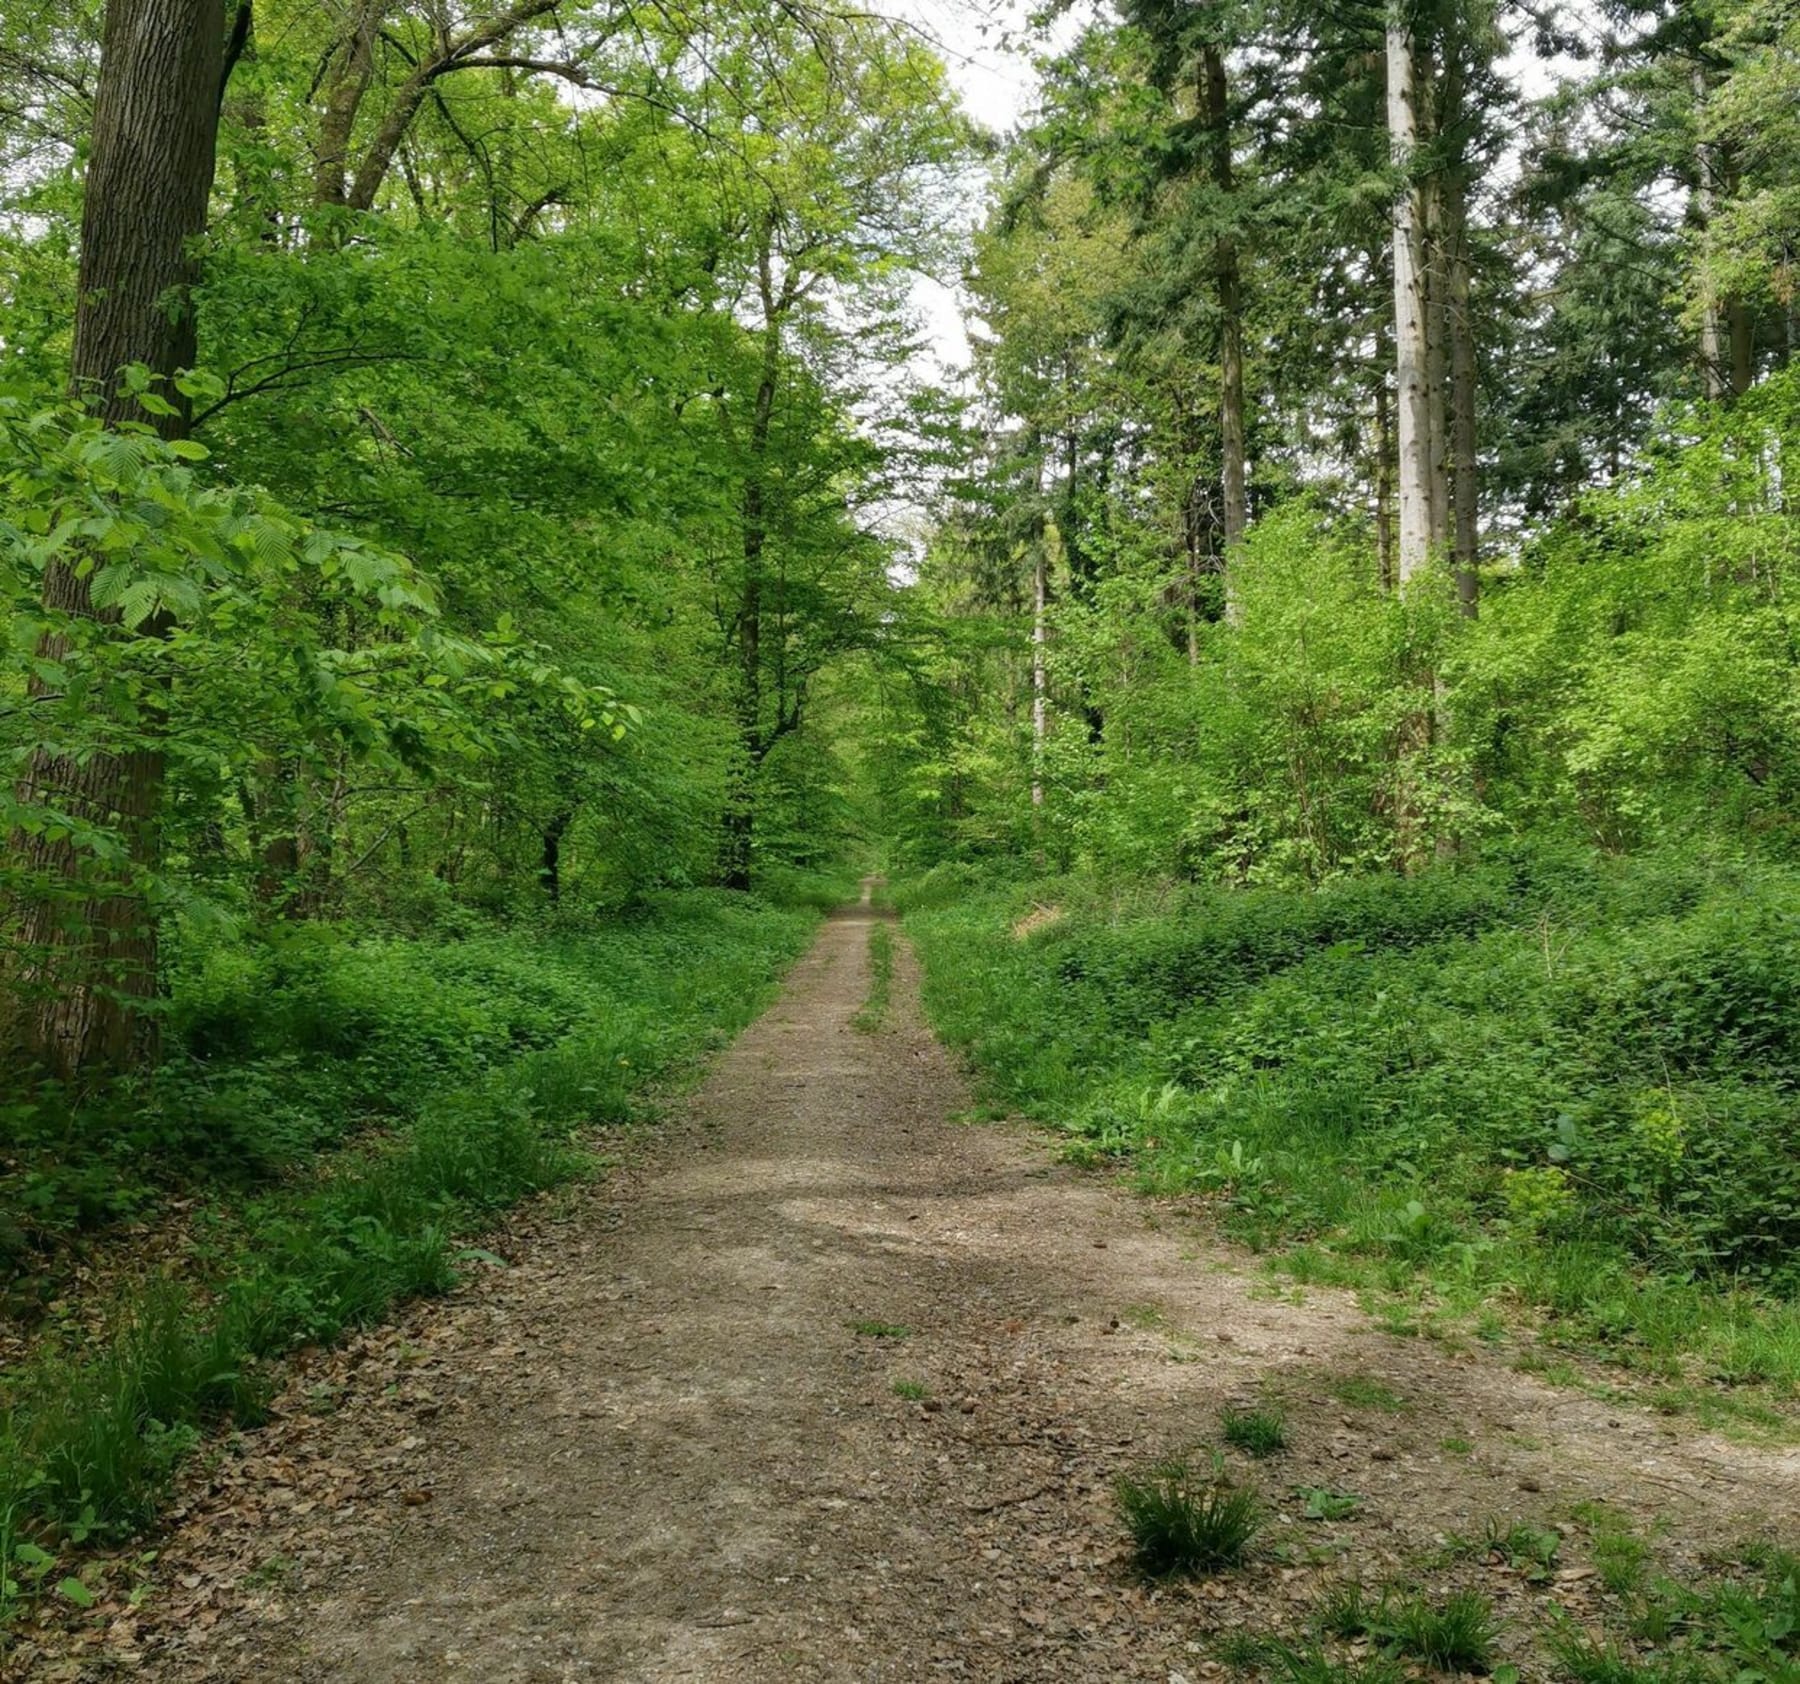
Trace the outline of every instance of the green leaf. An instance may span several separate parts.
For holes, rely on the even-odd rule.
[[[78,1577],[70,1576],[60,1581],[57,1588],[62,1595],[77,1606],[84,1609],[94,1607],[96,1599],[93,1592]]]

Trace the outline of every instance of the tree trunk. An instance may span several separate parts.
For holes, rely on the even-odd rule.
[[[1378,573],[1381,591],[1389,594],[1396,588],[1395,471],[1395,422],[1393,396],[1389,383],[1395,362],[1393,338],[1384,313],[1377,316],[1374,334],[1374,358],[1373,473]],[[1391,260],[1391,252],[1384,248],[1369,252],[1371,272],[1379,276],[1385,262]]]
[[[108,0],[84,202],[72,366],[73,382],[109,424],[143,417],[140,408],[118,392],[118,373],[127,364],[143,364],[165,379],[194,361],[191,245],[204,230],[213,174],[225,43],[225,0]],[[64,1080],[128,1069],[154,1053],[154,1018],[145,1010],[157,991],[157,947],[154,920],[135,879],[157,863],[156,813],[163,772],[160,752],[140,748],[81,759],[36,755],[22,780],[21,800],[118,830],[131,860],[124,881],[103,877],[68,842],[29,838],[17,844],[27,881],[35,886],[22,908],[20,935],[26,956],[23,1051]],[[42,590],[46,609],[55,615],[95,618],[87,583],[70,566],[51,562]],[[186,408],[170,390],[178,412],[156,422],[167,437],[186,432]],[[50,660],[65,654],[66,640],[52,635],[39,651]]]
[[[1388,75],[1387,110],[1393,159],[1405,176],[1394,201],[1393,224],[1397,398],[1397,467],[1399,518],[1397,585],[1403,591],[1424,574],[1430,562],[1432,535],[1432,451],[1427,304],[1420,191],[1410,177],[1416,166],[1417,132],[1413,43],[1404,25],[1397,18],[1389,21],[1386,35]]]
[[[1467,175],[1460,169],[1450,172],[1446,181],[1445,256],[1447,326],[1450,336],[1452,503],[1454,521],[1452,552],[1458,604],[1463,616],[1473,618],[1478,613],[1479,499],[1477,413],[1477,367],[1472,310],[1467,218]]]
[[[1248,526],[1247,455],[1241,274],[1235,237],[1228,224],[1214,242],[1220,323],[1223,578],[1226,622],[1237,624],[1241,617],[1233,581],[1234,560]],[[1211,171],[1220,202],[1220,213],[1228,219],[1233,213],[1234,180],[1228,90],[1223,52],[1215,42],[1203,47],[1207,123],[1210,131]]]
[[[1726,396],[1725,356],[1720,305],[1711,283],[1702,271],[1700,313],[1700,359],[1704,393],[1709,400],[1720,401]],[[1703,141],[1696,147],[1697,178],[1693,202],[1694,216],[1702,231],[1710,227],[1716,214],[1719,178],[1715,148]],[[1692,75],[1696,115],[1702,110],[1707,96],[1706,70],[1696,63]]]
[[[1047,616],[1051,543],[1055,525],[1046,519],[1034,547],[1032,654],[1032,768],[1031,801],[1035,810],[1044,804],[1043,763],[1048,721],[1047,662]]]
[[[552,906],[560,905],[561,879],[561,844],[573,817],[572,809],[565,808],[558,811],[544,828],[541,834],[540,882]]]
[[[750,887],[755,820],[756,774],[769,745],[763,724],[762,666],[763,560],[768,534],[766,463],[782,357],[781,308],[774,283],[773,229],[765,229],[759,268],[764,317],[763,360],[747,441],[748,457],[741,506],[741,538],[743,570],[736,615],[738,669],[735,705],[738,740],[728,781],[726,808],[721,832],[720,879],[725,887],[744,891]]]
[[[1395,587],[1394,476],[1393,406],[1384,366],[1376,383],[1373,449],[1375,457],[1374,469],[1375,515],[1379,583],[1383,592],[1391,592]]]
[[[1429,470],[1430,544],[1433,556],[1442,556],[1450,547],[1451,525],[1449,437],[1449,332],[1448,281],[1443,184],[1441,175],[1434,174],[1421,187],[1425,239],[1427,388],[1430,435]]]
[[[1734,298],[1729,305],[1728,314],[1731,361],[1731,392],[1734,397],[1740,397],[1748,393],[1754,382],[1755,319],[1749,307],[1740,300]]]
[[[328,85],[320,121],[314,173],[314,200],[320,206],[343,206],[348,204],[352,140],[356,117],[373,75],[375,45],[386,7],[382,0],[361,0],[352,11],[348,29],[334,60],[336,68]]]

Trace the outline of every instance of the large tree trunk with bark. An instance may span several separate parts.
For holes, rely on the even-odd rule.
[[[1441,222],[1443,211],[1440,181],[1430,182],[1425,197],[1426,218],[1427,380],[1431,448],[1429,468],[1430,548],[1435,556],[1449,549],[1451,530],[1450,392],[1448,278]]]
[[[140,406],[119,392],[120,369],[141,363],[165,379],[194,361],[193,243],[206,227],[226,45],[224,0],[108,0],[85,195],[72,368],[74,384],[107,422],[144,419]],[[16,844],[29,888],[21,907],[19,936],[25,957],[19,1034],[29,1058],[65,1080],[91,1078],[127,1068],[153,1054],[157,955],[155,923],[138,879],[155,865],[162,759],[152,747],[74,759],[39,753],[26,770],[22,800],[120,833],[129,853],[129,867],[104,871],[67,841],[25,837]],[[44,580],[44,607],[57,617],[96,618],[86,581],[69,566],[52,561]],[[177,411],[156,423],[168,437],[186,431],[186,414],[177,399]],[[51,660],[66,652],[67,640],[51,634],[40,651]]]
[[[1710,280],[1702,273],[1700,309],[1700,357],[1703,388],[1708,399],[1716,401],[1727,396],[1726,361],[1721,305]],[[1696,178],[1692,214],[1703,232],[1715,218],[1720,185],[1716,148],[1703,140],[1696,148]],[[1705,69],[1697,62],[1691,75],[1697,111],[1704,106],[1708,91]]]
[[[751,886],[757,776],[774,738],[764,725],[762,625],[763,618],[764,554],[768,540],[768,454],[782,359],[781,300],[775,285],[771,230],[766,230],[759,258],[759,278],[764,317],[762,366],[752,409],[747,444],[746,476],[741,496],[742,573],[736,614],[737,674],[735,705],[738,738],[728,779],[720,846],[719,875],[724,887],[745,891]]]
[[[376,44],[387,7],[382,0],[360,0],[350,11],[344,36],[332,54],[319,123],[314,172],[314,199],[321,206],[345,206],[349,201],[352,143],[357,115],[373,76]]]

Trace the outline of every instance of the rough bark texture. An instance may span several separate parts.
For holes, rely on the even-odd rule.
[[[166,377],[193,361],[196,331],[187,293],[192,280],[191,243],[204,229],[213,174],[225,39],[225,0],[110,0],[106,16],[83,217],[72,374],[77,389],[93,396],[99,414],[109,422],[143,418],[135,402],[118,394],[118,371],[137,362]],[[143,1010],[156,988],[156,938],[151,912],[129,882],[97,881],[89,859],[65,842],[26,837],[17,846],[31,889],[21,909],[20,934],[27,961],[21,1036],[26,1054],[66,1080],[125,1068],[149,1052],[154,1022]],[[155,864],[155,816],[162,777],[161,756],[151,747],[75,760],[39,754],[22,782],[22,800],[120,831],[137,869]],[[44,603],[54,615],[94,618],[87,582],[54,561],[45,574]],[[184,432],[187,418],[179,412],[158,422],[170,437]],[[67,641],[52,635],[42,652],[55,659]]]
[[[314,178],[315,202],[325,206],[342,206],[348,203],[352,136],[357,115],[373,75],[375,45],[386,7],[381,0],[364,0],[351,12],[347,31],[333,58],[320,119]]]
[[[1710,283],[1702,277],[1700,312],[1700,356],[1703,385],[1706,397],[1717,402],[1726,395],[1726,368],[1720,302]],[[1710,226],[1715,216],[1719,189],[1718,167],[1715,149],[1703,141],[1696,149],[1697,177],[1693,202],[1693,215],[1702,230]],[[1693,73],[1693,88],[1697,104],[1703,104],[1708,93],[1704,68],[1696,64]]]
[[[1736,397],[1746,395],[1754,381],[1755,320],[1751,311],[1741,300],[1733,299],[1728,308],[1731,361],[1730,380],[1732,396]]]
[[[1436,172],[1420,185],[1423,210],[1426,290],[1426,367],[1430,435],[1429,472],[1430,547],[1435,556],[1449,550],[1452,520],[1450,486],[1450,398],[1448,275],[1445,229],[1444,181]]]

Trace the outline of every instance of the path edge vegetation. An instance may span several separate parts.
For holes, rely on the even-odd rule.
[[[84,1609],[97,1598],[83,1574],[90,1549],[115,1547],[150,1529],[181,1471],[224,1431],[263,1425],[288,1353],[379,1323],[405,1302],[450,1291],[469,1268],[505,1265],[479,1242],[519,1203],[567,1183],[603,1177],[610,1164],[597,1131],[650,1122],[763,1008],[815,932],[824,909],[847,895],[845,880],[789,883],[787,904],[735,893],[667,897],[613,925],[628,949],[636,936],[645,961],[620,978],[594,977],[592,1009],[553,1040],[424,1093],[409,1112],[353,1134],[267,1187],[199,1186],[201,1239],[173,1266],[132,1277],[115,1303],[85,1310],[66,1336],[52,1327],[0,1388],[0,1654],[6,1626],[38,1596],[50,1594]]]
[[[1777,1233],[1785,1180],[1760,1180],[1751,1163],[1707,1157],[1690,1085],[1655,1061],[1656,1080],[1590,1095],[1588,1109],[1528,1116],[1519,1139],[1479,1124],[1480,1089],[1446,1087],[1434,1065],[1396,1072],[1381,1066],[1384,1012],[1426,1043],[1449,1013],[1477,1026],[1441,1057],[1472,1056],[1487,1028],[1466,989],[1473,971],[1494,992],[1512,987],[1554,918],[1569,974],[1586,983],[1642,987],[1653,1006],[1626,1028],[1615,1009],[1591,1030],[1595,1041],[1686,1029],[1672,1000],[1728,985],[1733,964],[1753,976],[1793,938],[1787,918],[1760,919],[1748,876],[1723,869],[1709,898],[1706,867],[1618,860],[1579,881],[1597,899],[1584,924],[1566,898],[1536,896],[1471,863],[1380,886],[1355,881],[1294,893],[1069,876],[1030,879],[959,863],[898,882],[892,896],[922,964],[924,1009],[937,1032],[970,1062],[989,1112],[1020,1115],[1045,1129],[1066,1161],[1128,1175],[1144,1194],[1199,1199],[1225,1235],[1263,1255],[1277,1291],[1329,1284],[1355,1289],[1377,1325],[1394,1334],[1501,1344],[1520,1368],[1757,1436],[1800,1436],[1800,1311],[1777,1279],[1701,1269],[1680,1251],[1677,1216],[1701,1204],[1680,1182],[1687,1170],[1715,1204],[1772,1199]],[[1539,1069],[1574,1060],[1552,1015],[1534,1021],[1532,1000],[1508,1000],[1527,1020],[1507,1049],[1528,1048]],[[1451,1111],[1396,1151],[1395,1132],[1420,1123],[1416,1096]],[[1644,1205],[1637,1229],[1617,1219],[1621,1202]],[[1600,1009],[1577,988],[1563,1012]],[[1784,871],[1769,867],[1771,897],[1789,892]],[[1703,960],[1710,948],[1725,956],[1725,982]],[[1718,1240],[1702,1207],[1697,1244]],[[1609,1133],[1611,1106],[1624,1108],[1625,1124]],[[1643,1179],[1660,1152],[1664,1180]]]

